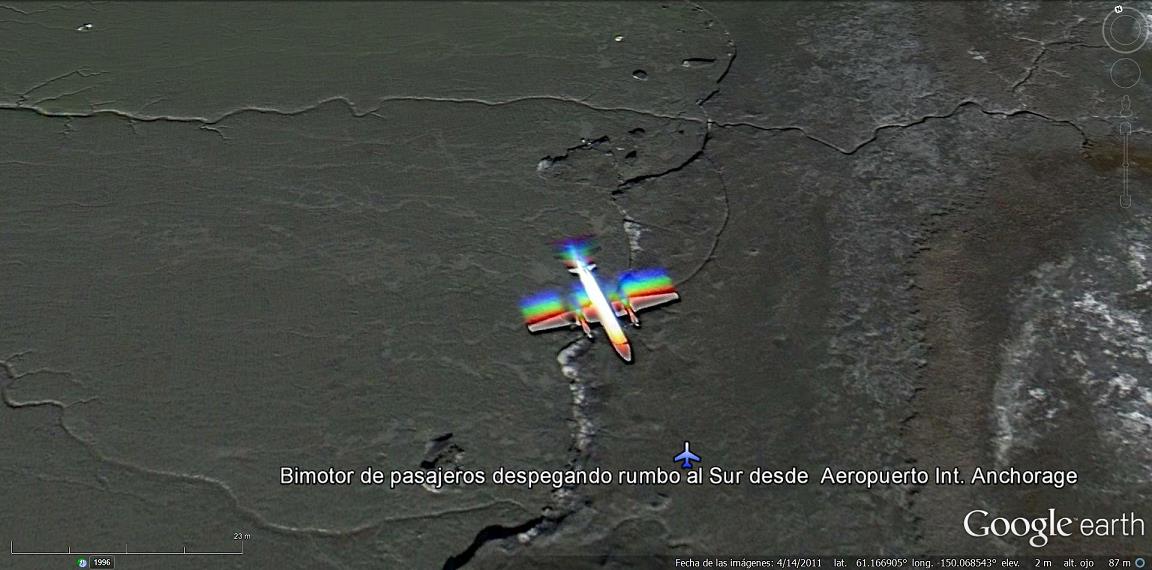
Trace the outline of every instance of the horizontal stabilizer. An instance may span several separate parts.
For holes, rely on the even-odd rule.
[[[578,264],[583,263],[586,265],[594,266],[594,260],[593,255],[598,248],[597,244],[592,236],[581,236],[557,241],[554,245],[557,257],[561,259],[569,270],[573,270]]]

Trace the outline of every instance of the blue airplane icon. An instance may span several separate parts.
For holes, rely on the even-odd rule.
[[[681,467],[685,469],[689,469],[693,468],[692,461],[701,461],[701,458],[697,455],[691,452],[689,448],[689,441],[684,441],[684,451],[675,457],[674,456],[674,461],[681,462]]]

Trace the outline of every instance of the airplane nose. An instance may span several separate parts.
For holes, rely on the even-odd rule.
[[[621,358],[627,362],[632,362],[632,350],[629,343],[623,343],[613,345]]]

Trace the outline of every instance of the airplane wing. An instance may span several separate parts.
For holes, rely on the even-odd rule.
[[[678,300],[679,296],[671,279],[663,269],[647,269],[631,270],[621,275],[618,281],[618,287],[619,295],[631,306],[634,311],[639,311]]]
[[[526,325],[531,332],[538,332],[563,327],[573,326],[576,322],[573,312],[558,293],[551,291],[546,291],[524,298],[521,302],[521,311]]]
[[[526,325],[531,332],[539,332],[564,327],[579,325],[581,317],[586,323],[598,323],[600,319],[595,308],[581,285],[575,284],[567,299],[555,291],[546,291],[524,298],[521,302],[521,310]],[[627,316],[629,307],[635,312],[678,300],[679,296],[669,276],[663,269],[629,270],[621,275],[614,291],[609,294],[609,301],[617,317]]]

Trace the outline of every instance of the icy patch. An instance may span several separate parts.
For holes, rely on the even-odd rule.
[[[523,545],[527,544],[540,534],[540,531],[538,527],[534,527],[526,531],[518,534],[516,538],[519,543]]]
[[[589,344],[587,339],[581,339],[572,343],[559,352],[557,358],[563,376],[569,380],[569,387],[571,394],[571,413],[576,427],[573,434],[573,446],[575,450],[582,454],[586,452],[594,432],[594,426],[586,411],[587,405],[587,391],[585,383],[580,376],[576,363],[577,359],[588,350]]]
[[[1128,248],[1129,258],[1129,267],[1139,278],[1139,283],[1135,286],[1136,291],[1144,291],[1152,287],[1152,278],[1149,277],[1148,264],[1148,259],[1149,247],[1143,243],[1131,243]]]
[[[1084,255],[1042,267],[1033,275],[1034,287],[1021,293],[1016,312],[1016,332],[1002,350],[1000,374],[994,391],[994,454],[998,466],[1008,466],[1024,452],[1093,445],[1093,452],[1117,482],[1152,482],[1152,322],[1152,307],[1140,293],[1152,287],[1147,266],[1152,227],[1145,223],[1110,236],[1108,243],[1088,248]],[[1066,433],[1084,433],[1083,439],[1068,440]]]
[[[1030,2],[1009,1],[1005,2],[1000,2],[996,3],[999,14],[1012,19],[1018,19],[1030,16],[1039,8],[1039,2]]]
[[[556,360],[560,367],[561,374],[568,380],[571,394],[571,412],[575,427],[572,433],[572,441],[567,469],[582,469],[587,462],[589,446],[595,431],[593,423],[588,412],[588,398],[586,382],[581,375],[576,361],[591,348],[591,341],[583,337],[570,343],[557,354]],[[544,509],[542,521],[529,529],[516,535],[518,542],[523,545],[528,544],[544,533],[554,530],[561,520],[579,508],[580,504],[579,498],[573,488],[561,487],[552,491],[550,504]]]
[[[1138,315],[1131,311],[1123,310],[1102,301],[1097,297],[1101,294],[1089,291],[1083,294],[1081,298],[1074,302],[1073,306],[1096,318],[1089,320],[1088,327],[1099,335],[1100,339],[1113,349],[1105,349],[1106,354],[1117,354],[1142,359],[1146,362],[1152,364],[1152,340],[1147,335]]]
[[[636,222],[626,219],[623,223],[623,227],[628,240],[630,250],[633,256],[643,251],[640,242],[644,230],[642,225]]]
[[[1023,435],[1019,434],[1016,419],[1022,416],[1026,408],[1045,405],[1047,398],[1036,398],[1037,393],[1048,397],[1048,392],[1040,387],[1031,387],[1027,391],[1035,402],[1031,402],[1018,396],[1024,389],[1025,371],[1029,356],[1035,353],[1036,342],[1035,325],[1031,322],[1025,322],[1016,338],[1006,349],[1000,379],[997,383],[994,395],[994,407],[996,418],[997,433],[994,444],[997,465],[1004,466],[1008,463],[1010,453],[1017,446],[1031,446],[1034,434],[1025,431]],[[1049,415],[1054,416],[1057,410],[1053,402],[1047,406]]]

